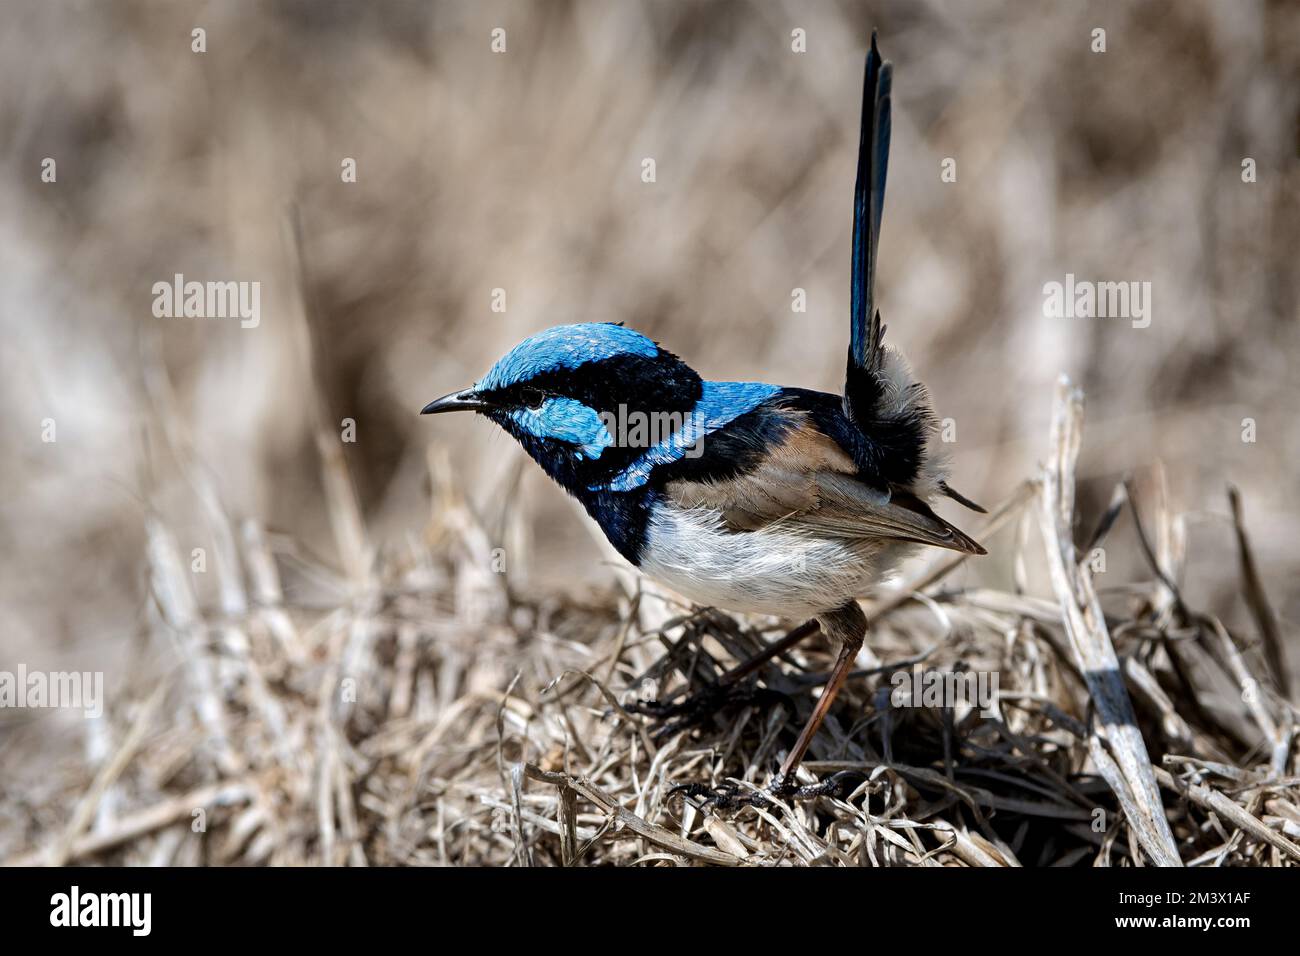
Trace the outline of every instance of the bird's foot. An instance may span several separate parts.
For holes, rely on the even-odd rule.
[[[747,806],[770,808],[775,800],[800,801],[821,797],[846,798],[866,777],[858,771],[843,771],[815,784],[798,785],[791,779],[779,775],[764,789],[743,786],[735,781],[727,780],[715,787],[697,783],[679,785],[670,790],[669,797],[680,794],[686,799],[699,800],[697,807],[723,810],[735,810]]]
[[[683,784],[674,787],[669,793],[669,798],[680,794],[686,799],[693,800],[700,809],[736,810],[746,806],[765,808],[772,806],[771,795],[764,790],[752,787],[744,787],[732,780],[727,780],[715,787],[700,783]]]
[[[796,785],[793,781],[778,777],[769,788],[774,794],[789,800],[804,800],[825,797],[841,799],[847,798],[867,777],[862,773],[854,770],[837,772],[826,779],[813,784]]]
[[[647,716],[662,724],[652,735],[656,741],[665,740],[680,732],[702,725],[724,710],[732,710],[739,706],[752,705],[765,710],[775,706],[784,706],[794,711],[793,700],[787,695],[751,684],[712,685],[675,702],[667,703],[654,700],[633,702],[626,707],[627,711]]]

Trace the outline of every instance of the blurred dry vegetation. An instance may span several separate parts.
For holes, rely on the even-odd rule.
[[[0,283],[3,509],[0,525],[0,668],[104,670],[108,720],[39,711],[0,713],[0,856],[144,862],[955,862],[1120,862],[1151,853],[1135,818],[1090,837],[1088,810],[1115,789],[1088,748],[1090,708],[1030,501],[1015,494],[1046,458],[1056,376],[1067,372],[1089,398],[1077,478],[1077,543],[1083,547],[1125,476],[1154,542],[1145,548],[1127,511],[1108,533],[1098,587],[1134,692],[1184,862],[1282,862],[1300,831],[1289,686],[1300,672],[1300,519],[1294,507],[1300,446],[1300,6],[1289,2],[937,3],[87,2],[6,0],[0,43]],[[679,658],[690,647],[721,667],[776,623],[701,617],[640,585],[570,502],[485,421],[419,419],[425,401],[471,382],[518,338],[561,321],[622,320],[663,343],[708,376],[838,389],[847,334],[849,233],[863,51],[873,25],[895,70],[893,151],[878,294],[891,342],[907,354],[954,428],[953,484],[984,504],[1021,501],[982,559],[953,568],[920,603],[895,600],[871,643],[877,659],[1006,668],[1002,686],[1044,705],[1005,722],[919,718],[911,751],[894,755],[863,686],[836,708],[818,759],[878,769],[850,804],[730,822],[667,800],[671,784],[733,774],[760,783],[786,724],[761,713],[664,745],[618,707],[625,688],[668,690],[701,674]],[[174,276],[260,281],[262,324],[152,317],[152,286]],[[1152,282],[1153,321],[1044,318],[1042,285],[1065,278]],[[770,668],[769,682],[808,708],[808,685]],[[1252,673],[1267,687],[1261,703],[1242,704],[1233,689]],[[954,734],[979,783],[950,777]],[[213,814],[212,838],[190,837],[194,806]],[[1252,823],[1201,793],[1209,776]],[[1050,808],[998,790],[1014,777]],[[815,641],[795,662],[815,672],[825,659]],[[1199,647],[1183,675],[1170,641]],[[1241,537],[1229,511],[1228,485],[1240,490]],[[1090,53],[1092,28],[1107,29],[1107,53]],[[807,290],[808,312],[791,313],[791,289]],[[57,160],[58,183],[40,182],[43,158]],[[807,54],[790,52],[793,28],[807,30]],[[340,182],[343,158],[357,160],[358,182]],[[193,27],[207,30],[207,53],[191,52]],[[939,180],[944,157],[957,159],[957,182]],[[495,27],[508,31],[505,55],[488,47]],[[657,182],[641,182],[642,158],[656,159]],[[1238,573],[1245,544],[1258,575]]]

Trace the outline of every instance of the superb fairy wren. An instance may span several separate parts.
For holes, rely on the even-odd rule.
[[[896,352],[887,347],[873,296],[891,126],[891,64],[881,60],[874,35],[866,63],[852,238],[851,334],[843,395],[755,382],[709,382],[650,338],[615,323],[574,324],[552,328],[524,340],[496,363],[477,384],[427,404],[423,414],[472,409],[512,434],[547,474],[581,502],[619,552],[641,571],[697,602],[731,610],[814,620],[841,651],[814,712],[781,767],[773,788],[785,789],[861,648],[867,622],[856,600],[914,545],[931,545],[979,555],[985,549],[932,511],[928,503],[940,494],[982,511],[946,484],[944,465],[930,449],[934,420],[926,391]],[[621,426],[666,421],[675,427],[627,429]],[[630,442],[625,431],[652,438]],[[788,647],[788,638],[762,657]]]

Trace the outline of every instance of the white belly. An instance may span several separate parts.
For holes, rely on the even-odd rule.
[[[804,619],[837,608],[859,596],[889,568],[880,566],[894,549],[882,541],[848,541],[815,537],[784,529],[779,521],[758,531],[730,532],[724,528],[716,511],[700,508],[686,510],[661,506],[653,509],[638,565],[647,575],[698,603],[735,611]]]

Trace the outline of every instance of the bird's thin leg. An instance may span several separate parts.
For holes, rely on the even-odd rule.
[[[835,665],[812,714],[783,763],[770,788],[777,794],[790,791],[793,785],[794,774],[850,671],[864,640],[867,624],[865,616],[855,601],[835,611],[821,617],[820,624],[829,637],[839,640],[841,645]]]
[[[672,792],[695,798],[702,798],[705,806],[730,809],[746,806],[771,806],[771,797],[786,798],[805,798],[841,793],[855,785],[860,773],[837,774],[819,784],[801,788],[794,785],[794,774],[852,668],[865,636],[867,620],[857,603],[852,601],[835,611],[819,616],[817,622],[828,637],[840,645],[838,657],[819,700],[812,714],[768,789],[764,791],[747,790],[730,781],[714,788],[699,783],[675,786]],[[777,643],[784,643],[806,629],[806,625]]]

